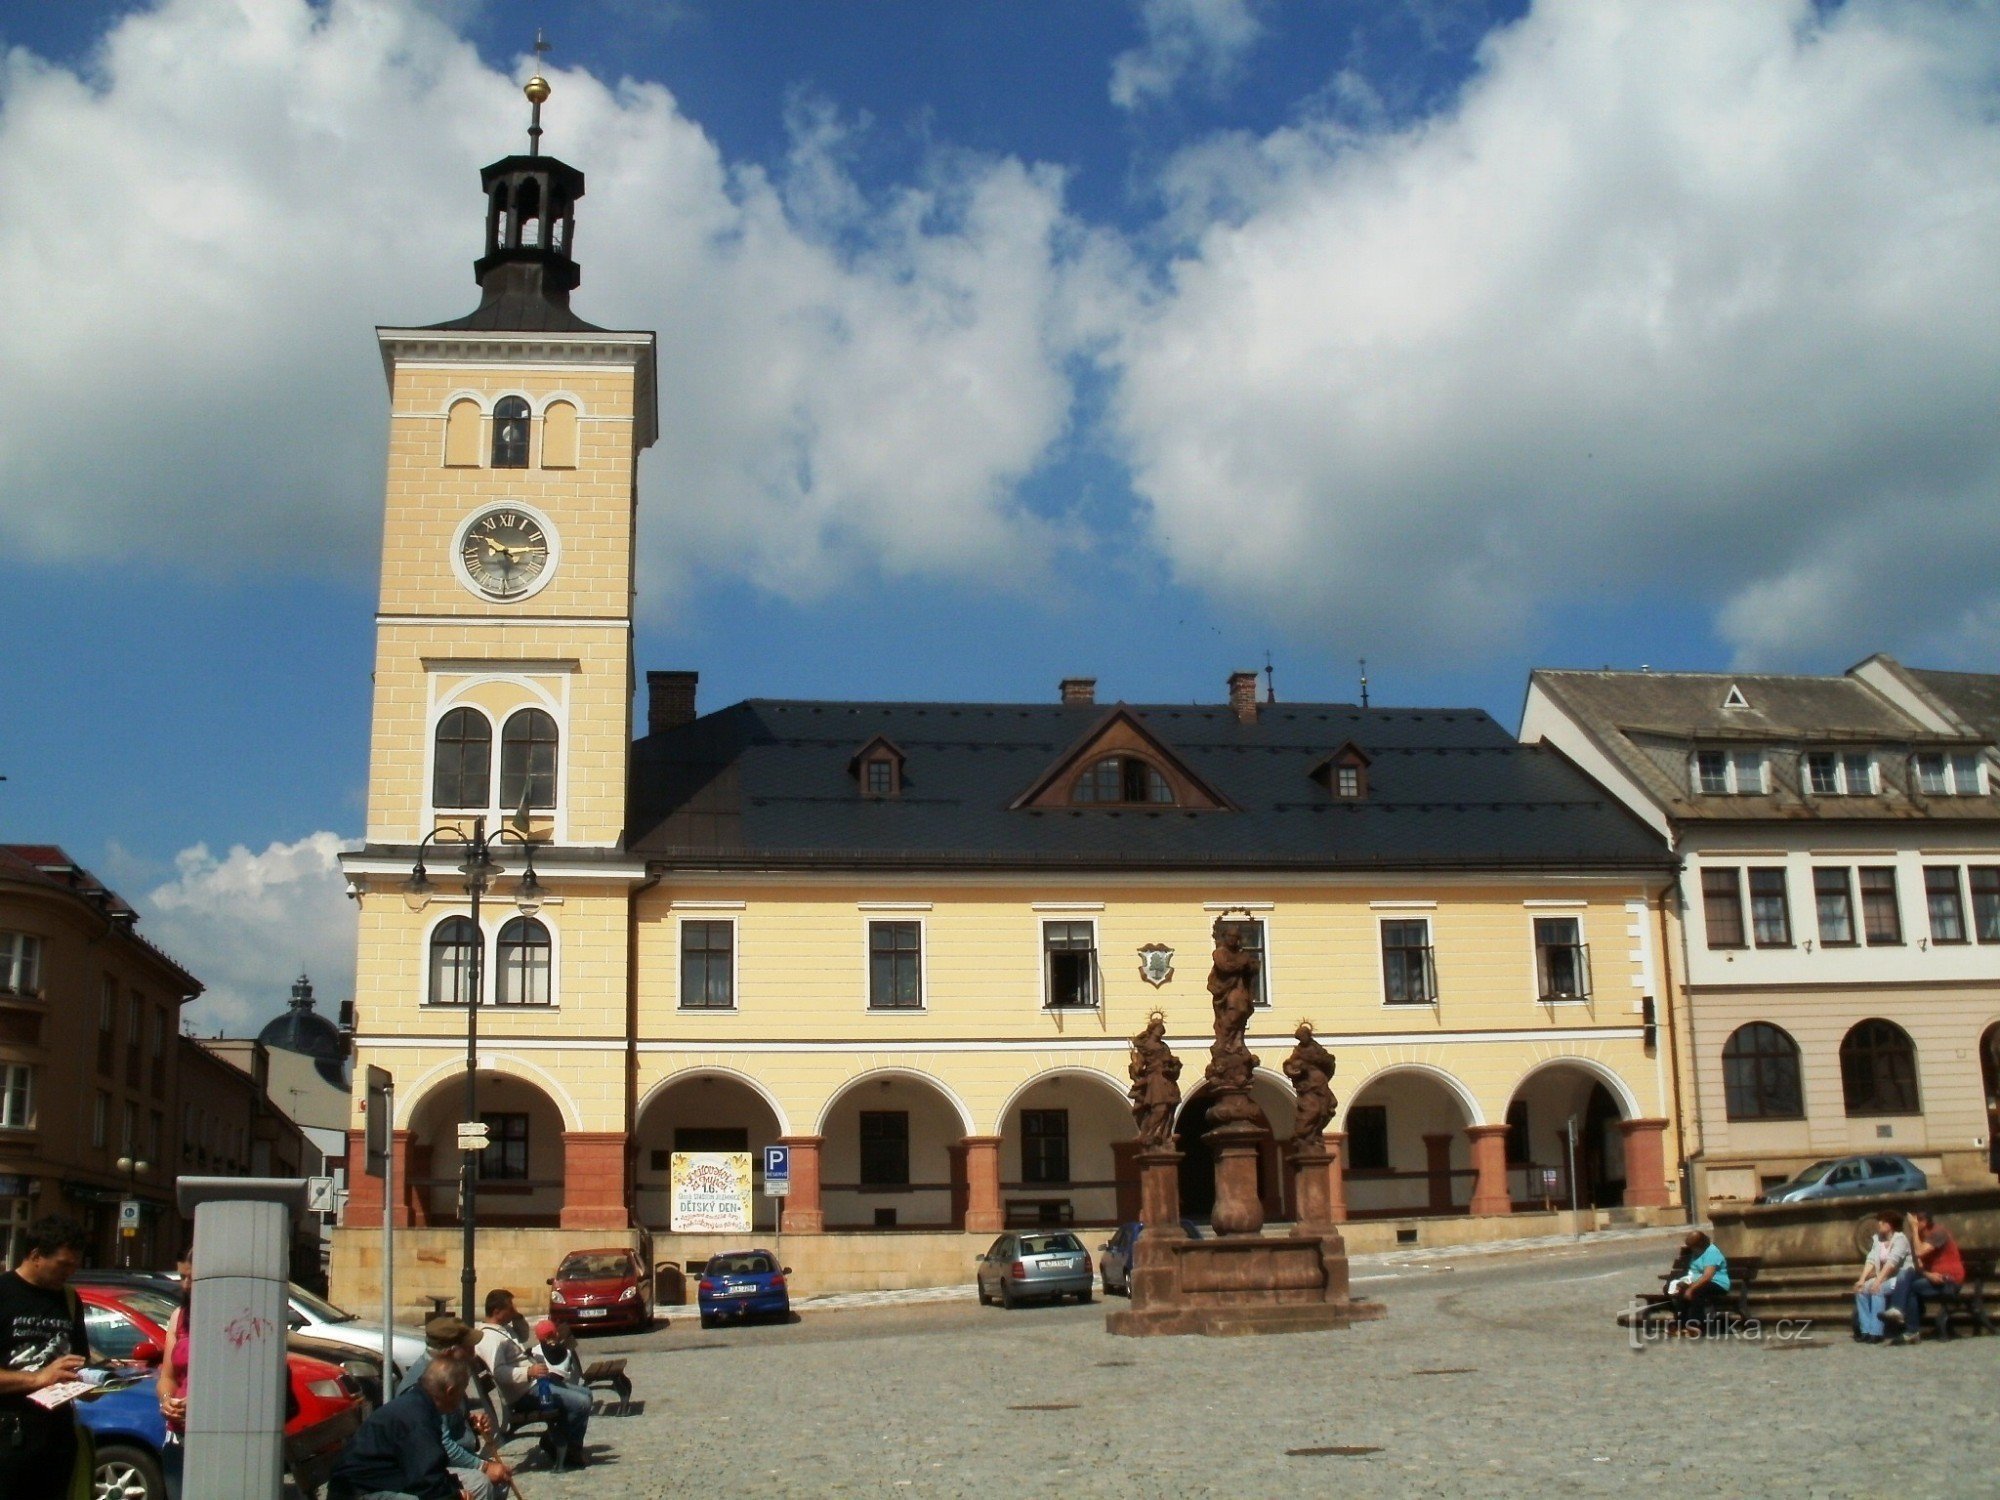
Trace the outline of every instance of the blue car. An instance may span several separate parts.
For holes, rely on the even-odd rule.
[[[772,1251],[758,1249],[717,1254],[709,1260],[698,1281],[698,1307],[701,1326],[708,1329],[724,1318],[768,1315],[787,1320],[790,1310],[787,1278],[790,1269],[781,1267]]]
[[[1144,1226],[1137,1222],[1130,1221],[1119,1225],[1109,1241],[1100,1246],[1099,1270],[1105,1295],[1130,1295],[1131,1265],[1136,1245]],[[1203,1237],[1194,1220],[1183,1218],[1180,1225],[1187,1238],[1197,1240]]]
[[[95,1500],[164,1500],[166,1490],[159,1457],[167,1433],[155,1384],[147,1382],[74,1403],[79,1423],[91,1433],[97,1453],[94,1492]]]

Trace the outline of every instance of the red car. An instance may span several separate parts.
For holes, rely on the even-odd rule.
[[[645,1330],[652,1324],[652,1311],[639,1260],[629,1248],[617,1247],[568,1253],[550,1280],[549,1319],[570,1332],[609,1329]]]
[[[342,1368],[295,1352],[287,1352],[290,1399],[285,1429],[288,1465],[308,1468],[329,1466],[365,1414],[362,1395]],[[177,1305],[176,1299],[150,1286],[74,1285],[83,1307],[87,1335],[94,1357],[156,1364],[164,1355],[167,1325]]]

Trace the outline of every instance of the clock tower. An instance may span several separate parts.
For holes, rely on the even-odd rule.
[[[475,1198],[483,1248],[488,1227],[625,1228],[629,894],[644,872],[623,854],[633,681],[632,608],[638,457],[657,437],[654,333],[600,329],[570,310],[581,273],[573,250],[584,174],[538,149],[545,80],[526,86],[535,113],[528,151],[485,167],[484,252],[474,264],[481,300],[468,315],[428,326],[377,329],[391,399],[365,847],[343,858],[360,903],[356,1058],[394,1077],[396,1188],[387,1210],[394,1224],[448,1230],[459,1224],[459,1125],[471,1111],[488,1127]],[[355,1153],[347,1224],[381,1223],[381,1183],[361,1175]],[[495,865],[474,905],[464,842],[483,833]],[[508,1284],[506,1256],[481,1248],[481,1277]],[[428,867],[428,890],[405,889],[418,862]]]

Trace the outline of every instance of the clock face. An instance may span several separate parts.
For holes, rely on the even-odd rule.
[[[540,589],[553,565],[550,533],[546,523],[523,507],[502,505],[475,514],[461,532],[458,543],[458,558],[469,581],[482,593],[494,599],[518,599]]]

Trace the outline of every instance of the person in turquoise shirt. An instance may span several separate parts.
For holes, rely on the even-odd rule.
[[[1669,1285],[1668,1292],[1677,1327],[1684,1331],[1704,1327],[1711,1312],[1717,1307],[1731,1287],[1726,1258],[1705,1233],[1695,1230],[1683,1242],[1689,1260],[1684,1274]]]

